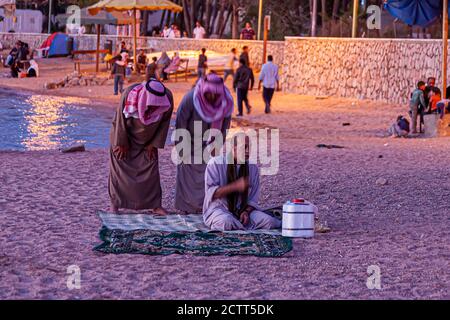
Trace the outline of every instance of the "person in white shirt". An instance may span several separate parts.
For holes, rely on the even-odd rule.
[[[181,33],[177,26],[174,23],[169,30],[167,38],[173,39],[177,38],[181,38]]]
[[[268,58],[268,62],[262,66],[260,75],[259,80],[258,90],[260,90],[262,83],[263,85],[263,97],[265,104],[265,113],[267,114],[271,112],[270,107],[271,109],[271,103],[275,90],[280,91],[279,78],[279,70],[278,66],[273,63],[273,56],[269,54]]]
[[[169,37],[169,34],[171,30],[168,26],[169,25],[165,25],[163,30],[162,33],[162,37],[167,38]]]
[[[199,21],[197,21],[196,24],[196,26],[193,31],[194,39],[204,39],[206,34],[206,33],[205,29],[204,29]]]

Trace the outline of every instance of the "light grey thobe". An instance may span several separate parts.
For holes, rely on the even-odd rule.
[[[220,156],[211,159],[207,166],[205,176],[205,197],[203,207],[203,218],[205,225],[213,230],[218,231],[245,230],[268,229],[276,229],[281,228],[281,220],[271,216],[266,213],[262,212],[258,204],[260,192],[259,170],[256,164],[249,164],[249,191],[247,204],[256,209],[249,215],[250,221],[246,227],[228,210],[228,202],[226,198],[217,199],[213,199],[215,193],[217,189],[228,184],[227,177],[227,169],[226,156]]]
[[[177,166],[177,174],[175,194],[175,208],[184,212],[193,213],[201,213],[204,197],[204,176],[206,167],[206,163],[194,164],[194,155],[197,147],[197,153],[202,155],[204,150],[207,146],[206,141],[199,144],[194,144],[194,124],[197,120],[201,125],[201,135],[203,136],[207,130],[211,129],[211,124],[204,122],[195,109],[193,100],[194,90],[190,90],[185,96],[179,106],[176,119],[176,129],[186,129],[190,133],[191,139],[191,164],[182,163]],[[221,131],[225,142],[227,131],[230,127],[232,117],[228,117],[223,120]]]

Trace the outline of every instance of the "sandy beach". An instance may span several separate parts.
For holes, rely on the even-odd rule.
[[[277,93],[273,105],[273,113],[265,116],[260,92],[254,91],[249,95],[255,112],[244,118],[250,127],[272,127],[280,129],[280,169],[277,175],[262,177],[261,205],[265,206],[278,205],[296,196],[303,196],[319,206],[319,219],[333,229],[331,233],[318,235],[312,240],[295,239],[293,251],[281,258],[168,256],[106,255],[91,251],[99,243],[98,234],[100,223],[95,212],[109,208],[107,188],[108,167],[107,150],[89,150],[83,153],[63,154],[57,151],[38,151],[26,152],[0,151],[0,243],[0,299],[450,299],[449,253],[450,249],[450,142],[448,138],[426,139],[421,138],[395,139],[386,137],[386,130],[399,114],[407,114],[406,106],[328,97],[312,97]],[[112,94],[112,86],[43,90],[43,84],[54,76],[69,73],[73,66],[63,58],[51,60],[53,64],[42,65],[43,79],[0,79],[0,87],[30,91],[34,94],[63,95],[90,98],[89,104],[114,109],[119,101]],[[173,210],[175,169],[170,159],[170,147],[159,154],[164,206]],[[66,285],[69,265],[78,265],[81,270],[81,290],[69,290]],[[369,290],[366,285],[368,266],[379,266],[381,273],[381,290]],[[169,82],[168,87],[174,92],[176,105],[193,83]],[[339,144],[343,149],[317,149],[316,144]],[[375,183],[380,178],[388,180],[385,185]]]

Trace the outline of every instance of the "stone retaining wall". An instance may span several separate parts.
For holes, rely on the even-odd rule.
[[[441,83],[441,67],[442,45],[440,40],[379,39],[306,38],[286,38],[285,45],[282,81],[285,91],[293,93],[345,97],[376,100],[397,103],[407,103],[411,93],[419,80],[425,80],[430,76],[436,76],[438,87]]]
[[[440,40],[380,39],[316,38],[301,38],[287,37],[285,42],[268,42],[268,54],[274,55],[275,62],[281,66],[283,91],[293,93],[377,100],[394,103],[407,103],[410,95],[418,80],[425,80],[430,76],[435,76],[440,86],[442,46]],[[241,49],[245,44],[250,47],[250,57],[256,69],[260,67],[262,60],[262,41],[225,40],[207,39],[203,40],[183,39],[166,39],[147,37],[141,37],[138,41],[138,47],[149,47],[157,51],[186,50],[199,50],[204,47],[217,52],[228,53],[233,48]],[[38,47],[49,35],[41,34],[16,34],[0,33],[0,40],[5,47],[10,46],[18,39],[28,42],[31,47]],[[75,36],[78,49],[94,49],[96,44],[96,35]],[[101,36],[101,44],[103,48],[107,40],[113,41],[114,48],[121,41],[132,42],[131,37]]]

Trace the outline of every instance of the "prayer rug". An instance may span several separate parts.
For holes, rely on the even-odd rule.
[[[172,232],[149,230],[113,230],[103,227],[100,232],[100,239],[104,242],[93,249],[102,253],[125,254],[169,255],[174,254],[189,254],[201,256],[224,255],[228,256],[243,255],[249,255],[263,257],[279,257],[292,250],[292,243],[291,239],[277,235],[242,233],[204,232],[199,231],[193,232]]]

